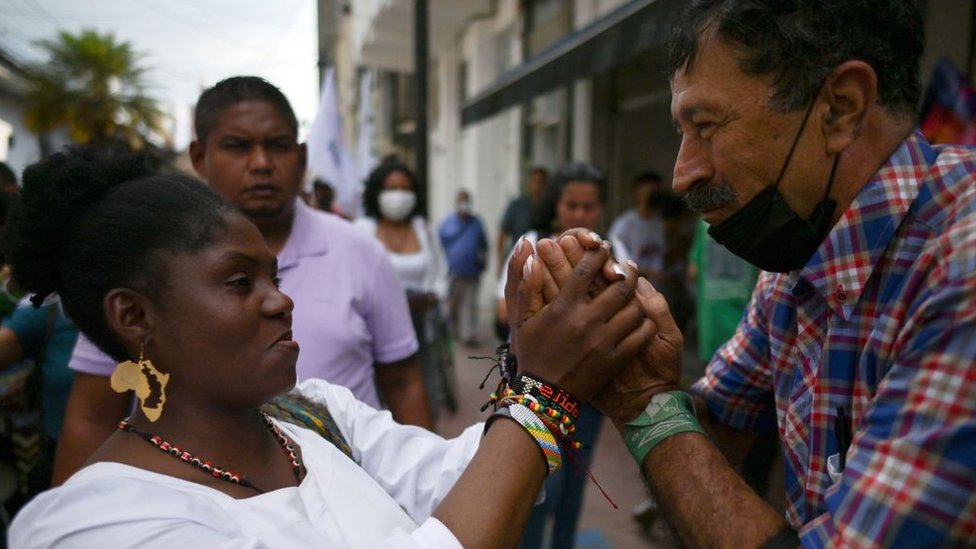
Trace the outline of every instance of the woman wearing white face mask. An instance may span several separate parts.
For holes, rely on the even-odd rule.
[[[419,355],[431,410],[435,418],[440,407],[441,381],[431,350],[435,331],[432,324],[439,315],[438,305],[447,295],[448,271],[439,242],[429,230],[423,214],[426,208],[426,199],[422,186],[413,173],[406,165],[396,162],[386,162],[373,170],[366,182],[363,199],[365,217],[356,220],[355,225],[379,240],[387,251],[399,279],[407,294],[414,326],[420,346]]]

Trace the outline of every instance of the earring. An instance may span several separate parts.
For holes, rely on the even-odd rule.
[[[165,391],[170,375],[159,372],[150,360],[143,358],[144,344],[141,344],[138,362],[126,361],[118,364],[111,376],[111,388],[117,392],[135,391],[136,396],[139,400],[141,409],[144,414],[151,422],[155,422],[161,415],[166,399]]]

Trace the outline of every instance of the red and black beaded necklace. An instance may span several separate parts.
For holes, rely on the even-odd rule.
[[[234,472],[214,464],[208,460],[202,460],[162,439],[160,436],[147,433],[138,430],[125,420],[121,420],[118,426],[120,430],[137,435],[160,450],[192,466],[207,472],[215,478],[227,481],[256,491],[262,494],[266,491],[255,485],[243,475]],[[290,440],[284,435],[267,414],[262,412],[263,419],[270,431],[274,434],[290,461],[296,481],[300,481],[303,466]]]

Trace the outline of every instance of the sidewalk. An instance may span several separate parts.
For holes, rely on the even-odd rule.
[[[605,420],[596,449],[592,470],[595,478],[619,508],[615,510],[592,481],[588,481],[577,537],[577,549],[639,549],[672,547],[666,528],[658,523],[649,535],[644,535],[632,516],[632,510],[646,499],[646,489],[637,467],[616,431],[609,422]],[[438,431],[445,436],[455,436],[472,423],[484,420],[488,413],[478,412],[499,380],[497,373],[492,373],[483,391],[477,388],[494,362],[487,360],[472,360],[469,356],[494,356],[494,347],[485,346],[470,348],[458,345],[455,349],[459,408],[455,415],[443,410],[437,425]]]

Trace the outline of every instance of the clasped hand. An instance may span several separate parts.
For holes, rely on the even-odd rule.
[[[506,300],[511,325],[512,343],[521,370],[544,377],[578,397],[593,404],[619,427],[639,414],[656,392],[677,389],[680,381],[683,340],[663,297],[647,280],[638,277],[636,268],[630,264],[618,264],[610,255],[609,245],[592,232],[574,228],[555,240],[543,239],[536,244],[537,255],[526,241],[521,241],[509,264]]]

